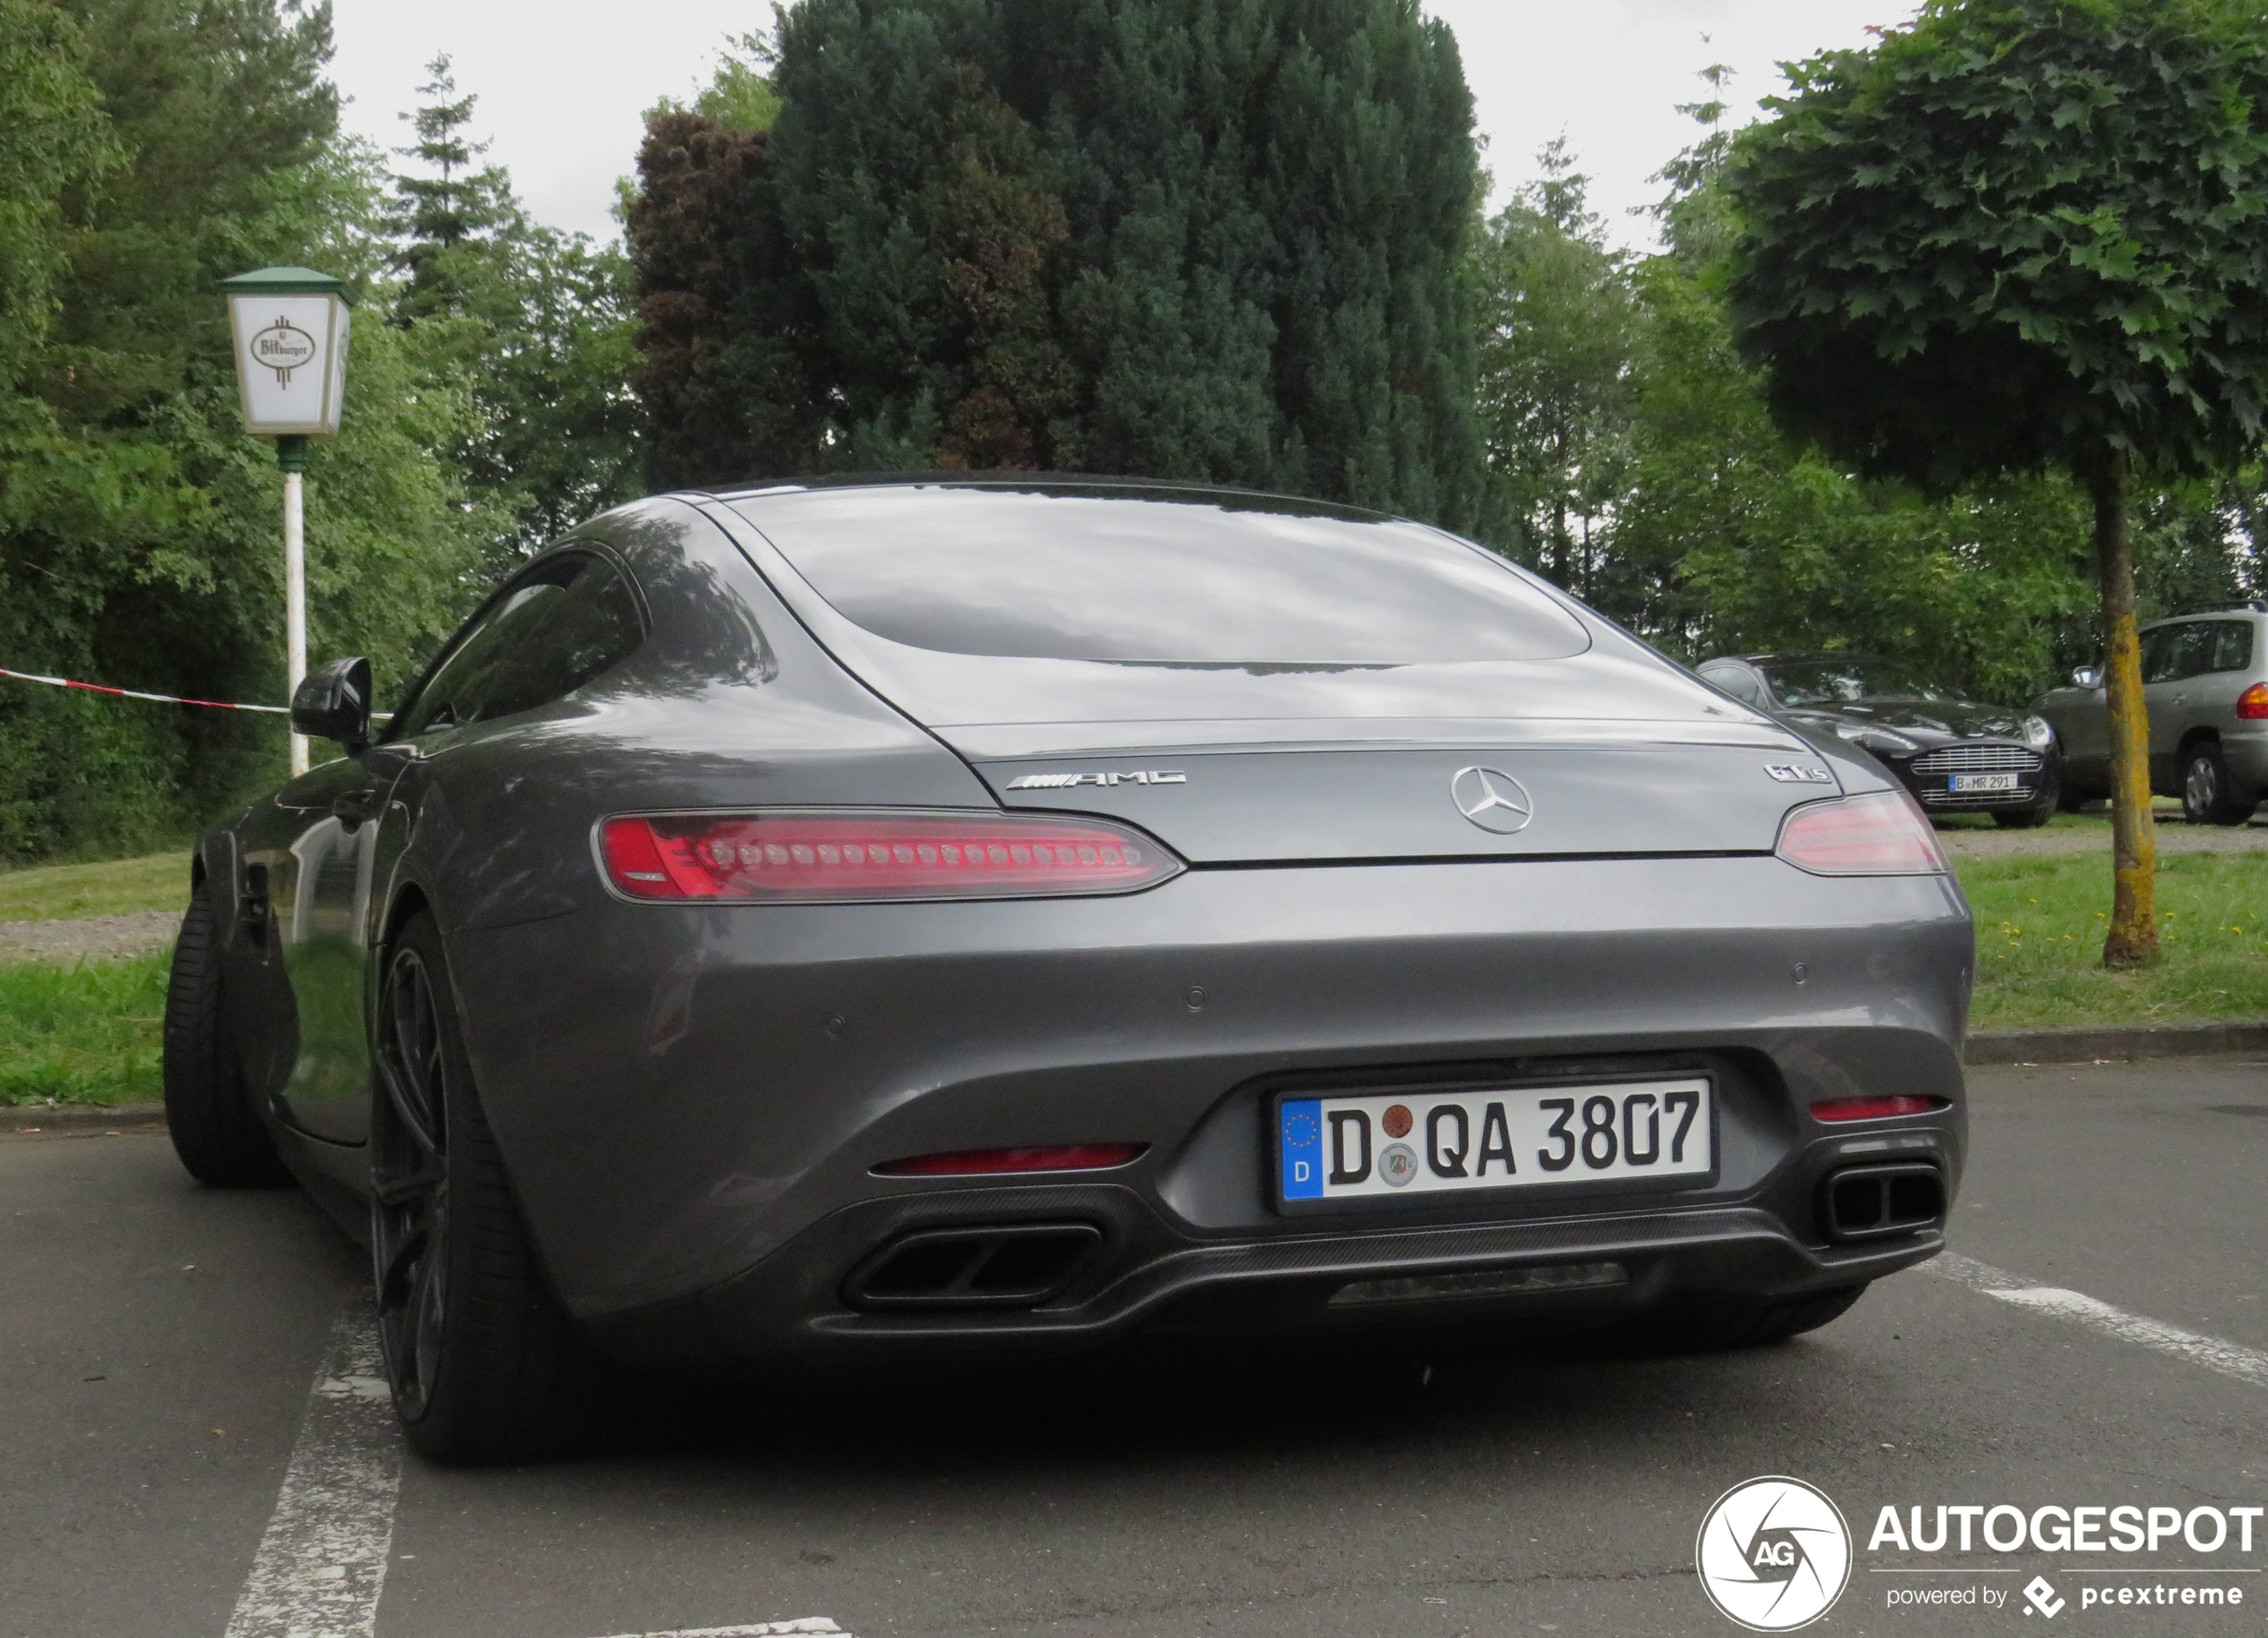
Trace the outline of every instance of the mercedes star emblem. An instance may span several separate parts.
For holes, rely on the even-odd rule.
[[[1509,835],[1523,829],[1532,819],[1532,801],[1525,788],[1512,776],[1496,769],[1475,766],[1459,769],[1452,779],[1452,795],[1462,815],[1473,825],[1497,835]]]

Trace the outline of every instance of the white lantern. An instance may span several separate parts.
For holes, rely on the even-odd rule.
[[[304,268],[267,268],[221,281],[220,288],[228,295],[244,420],[249,434],[275,437],[279,465],[282,471],[286,595],[286,644],[288,687],[295,692],[305,670],[305,613],[303,480],[308,437],[335,435],[340,425],[349,324],[348,303],[342,280]],[[293,775],[307,771],[307,743],[296,733],[289,741]]]
[[[265,269],[222,281],[221,288],[228,294],[246,428],[256,437],[333,436],[339,428],[349,328],[349,309],[340,280],[304,268]]]

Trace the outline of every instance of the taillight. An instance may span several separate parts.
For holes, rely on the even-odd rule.
[[[1845,1098],[1815,1102],[1809,1106],[1812,1118],[1826,1124],[1875,1119],[1935,1112],[1950,1107],[1947,1100],[1922,1095],[1896,1094]]]
[[[1875,793],[1805,805],[1794,810],[1784,822],[1776,852],[1782,859],[1808,872],[1823,875],[1943,874],[1949,869],[1928,819],[1906,792]]]
[[[638,816],[606,820],[600,830],[600,852],[608,880],[627,896],[644,900],[755,902],[979,898],[1123,894],[1154,886],[1180,872],[1182,861],[1142,833],[1104,821],[1037,816],[877,810]]]
[[[876,1174],[888,1176],[963,1176],[1106,1169],[1126,1165],[1145,1152],[1146,1143],[1088,1143],[934,1153],[880,1163],[871,1168]]]
[[[2255,683],[2245,690],[2239,698],[2236,708],[2236,716],[2245,719],[2268,719],[2268,683]]]

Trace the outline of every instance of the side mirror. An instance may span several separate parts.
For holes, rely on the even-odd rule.
[[[308,672],[292,696],[290,713],[292,729],[302,736],[339,742],[352,753],[368,745],[371,737],[371,667],[366,658],[355,657],[332,661]]]
[[[2073,670],[2071,675],[2073,685],[2083,689],[2092,689],[2102,685],[2102,674],[2098,668],[2082,667]]]

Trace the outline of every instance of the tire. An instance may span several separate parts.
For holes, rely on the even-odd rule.
[[[2250,818],[2255,803],[2237,800],[2231,779],[2217,743],[2207,741],[2194,745],[2183,755],[2181,796],[2185,819],[2189,823],[2232,826],[2243,824]]]
[[[602,1360],[572,1325],[545,1278],[478,1095],[454,1003],[443,945],[430,917],[418,913],[387,950],[376,1028],[371,1141],[373,1264],[383,1359],[396,1411],[409,1443],[427,1458],[451,1465],[507,1462],[571,1452],[587,1440],[605,1378]]]
[[[162,1071],[166,1122],[176,1153],[186,1169],[201,1182],[213,1187],[273,1187],[293,1181],[278,1155],[272,1135],[253,1102],[222,1007],[222,973],[212,905],[199,887],[183,918],[171,960],[163,1026]]]
[[[1768,1345],[1822,1327],[1845,1314],[1867,1290],[1866,1282],[1780,1303],[1734,1306],[1713,1312],[1685,1311],[1668,1318],[1639,1321],[1613,1334],[1620,1351],[1652,1354],[1722,1351]]]

